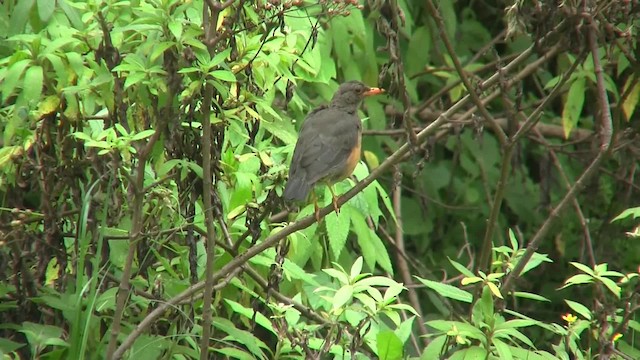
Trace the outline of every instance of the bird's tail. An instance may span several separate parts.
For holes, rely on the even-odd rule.
[[[285,187],[283,195],[284,199],[288,201],[295,200],[305,200],[307,197],[312,186],[304,179],[294,177],[289,179]]]

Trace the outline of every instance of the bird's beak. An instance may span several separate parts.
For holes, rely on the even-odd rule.
[[[381,88],[370,88],[368,91],[364,92],[364,96],[369,96],[381,94],[385,92],[385,90]]]

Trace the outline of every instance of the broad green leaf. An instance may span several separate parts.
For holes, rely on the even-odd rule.
[[[500,340],[496,338],[492,338],[492,342],[501,360],[509,360],[513,359],[513,357],[510,350],[508,345]]]
[[[580,303],[566,299],[564,300],[571,309],[580,315],[587,320],[591,320],[592,319],[591,312],[588,308]]]
[[[323,269],[322,271],[326,273],[330,276],[338,280],[341,284],[341,285],[345,285],[350,284],[350,282],[348,277],[344,272],[331,268],[327,268],[329,269]]]
[[[569,89],[562,113],[562,122],[565,138],[569,138],[572,129],[576,127],[582,111],[585,97],[586,81],[584,77],[578,77],[571,85]]]
[[[243,330],[237,328],[234,323],[225,318],[217,317],[213,317],[212,322],[213,326],[230,335],[224,339],[228,341],[237,342],[247,347],[248,350],[256,357],[260,359],[267,359],[262,349],[268,349],[268,346],[261,340],[255,336],[250,332]]]
[[[403,353],[403,345],[401,341],[398,337],[394,332],[389,330],[385,330],[378,333],[376,337],[376,341],[378,353],[378,358],[381,360],[395,360],[402,359]]]
[[[180,21],[176,20],[172,20],[168,23],[168,27],[173,36],[179,41],[182,37],[182,30],[183,32],[182,24]]]
[[[422,283],[429,288],[437,292],[439,295],[456,300],[471,303],[473,299],[472,294],[468,292],[453,286],[422,278],[415,276]]]
[[[612,280],[608,278],[602,277],[598,278],[617,298],[620,298],[621,292],[621,288]]]
[[[236,82],[237,80],[233,72],[226,70],[214,70],[208,74],[214,78],[224,81],[231,82]]]
[[[55,5],[56,5],[55,1],[45,0],[37,0],[37,4],[38,14],[40,19],[43,23],[47,23],[48,21],[51,17],[55,9]]]
[[[448,340],[448,336],[444,335],[440,335],[432,339],[422,353],[420,360],[430,360],[439,358],[444,348],[445,344]]]
[[[352,300],[353,294],[353,289],[354,289],[352,285],[345,285],[338,290],[331,299],[332,299],[332,306],[335,311],[340,308]]]
[[[234,312],[239,314],[243,316],[248,319],[255,319],[255,322],[264,328],[272,333],[277,336],[277,334],[273,328],[271,321],[263,314],[259,312],[255,313],[254,309],[247,308],[239,303],[229,299],[223,299],[231,308]]]
[[[32,66],[26,70],[24,80],[23,87],[24,95],[29,102],[38,103],[43,89],[43,70],[41,66]]]
[[[22,32],[27,24],[31,10],[36,0],[18,0],[15,6],[12,10],[9,22],[9,36],[17,34]]]
[[[337,260],[344,249],[349,232],[350,222],[350,207],[343,206],[339,213],[332,212],[325,217],[325,225],[329,241],[329,246],[332,252],[333,258]],[[328,188],[325,192],[329,192]]]
[[[13,92],[17,86],[22,75],[24,71],[30,63],[32,61],[29,59],[25,59],[17,62],[12,65],[8,70],[4,79],[2,79],[2,100],[6,102],[9,97],[13,94]]]

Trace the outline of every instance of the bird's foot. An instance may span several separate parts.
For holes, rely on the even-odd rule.
[[[316,200],[314,203],[314,211],[315,217],[318,223],[320,223],[321,219],[320,214],[320,209]]]
[[[333,205],[336,215],[338,215],[340,211],[340,208],[337,202],[337,200],[338,198],[334,196],[332,200]]]

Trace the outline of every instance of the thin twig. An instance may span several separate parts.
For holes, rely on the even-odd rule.
[[[601,130],[601,141],[600,150],[592,162],[584,171],[573,186],[553,210],[549,216],[531,240],[522,257],[511,272],[506,277],[502,289],[504,293],[509,292],[515,281],[540,245],[552,226],[559,217],[561,212],[569,205],[578,193],[581,190],[586,186],[586,182],[594,175],[596,174],[601,162],[607,157],[612,138],[612,126],[611,115],[602,68],[599,58],[599,54],[597,42],[597,27],[592,17],[589,17],[588,35],[589,45],[593,60],[596,78],[597,92],[597,98],[600,111],[599,122]]]

